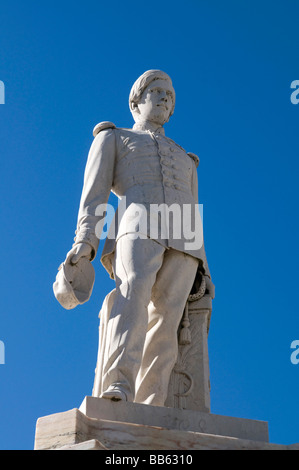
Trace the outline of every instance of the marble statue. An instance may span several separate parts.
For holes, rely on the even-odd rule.
[[[194,241],[195,235],[202,231],[201,221],[198,217],[198,203],[197,168],[199,160],[195,154],[189,153],[165,135],[163,126],[173,114],[175,106],[175,93],[171,79],[165,72],[150,69],[137,79],[130,92],[129,104],[135,123],[132,129],[120,128],[111,122],[101,122],[93,130],[94,139],[87,160],[74,245],[69,252],[64,263],[63,280],[67,278],[68,290],[63,291],[67,297],[77,278],[77,292],[80,292],[80,277],[84,276],[84,262],[91,263],[96,256],[104,223],[104,212],[111,190],[121,201],[125,200],[125,208],[115,214],[113,235],[107,237],[101,257],[101,262],[115,282],[115,289],[107,295],[102,309],[100,343],[96,381],[93,395],[116,401],[120,400],[161,406],[165,404],[171,372],[175,364],[178,353],[178,343],[177,334],[188,297],[196,281],[200,278],[212,298],[214,289],[209,270],[202,236],[199,243]],[[54,291],[57,298],[62,281],[58,279]],[[90,292],[84,294],[82,286],[82,303],[89,298]],[[77,269],[71,281],[71,269]],[[90,279],[92,289],[93,277],[91,272]],[[76,306],[76,301],[68,307]]]

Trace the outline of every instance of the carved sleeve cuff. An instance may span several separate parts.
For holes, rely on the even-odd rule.
[[[99,240],[95,234],[91,233],[82,233],[78,232],[75,237],[73,246],[74,246],[80,243],[85,243],[91,246],[92,249],[90,261],[91,261],[95,258],[97,251],[99,243]]]

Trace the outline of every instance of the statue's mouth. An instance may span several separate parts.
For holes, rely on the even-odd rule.
[[[164,103],[158,103],[157,106],[162,107],[166,110],[168,111],[168,108],[166,104]]]

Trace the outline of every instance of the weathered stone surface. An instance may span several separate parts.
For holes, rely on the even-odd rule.
[[[71,445],[67,445],[63,446],[57,450],[81,450],[79,451],[86,450],[107,450],[99,441],[95,439],[90,439],[92,440],[85,441],[81,443]]]
[[[90,418],[86,416],[77,409],[40,418],[37,423],[35,446],[35,450],[144,450],[233,450],[299,450],[299,445],[286,446],[264,442],[200,433],[176,430],[159,427],[142,425]]]
[[[179,328],[178,335],[178,354],[177,361],[171,373],[166,402],[164,406],[182,409],[210,412],[210,377],[208,347],[208,335],[212,309],[212,300],[210,296],[205,296],[199,300],[192,302],[188,302],[189,320],[190,344],[180,344],[180,337],[181,328]]]
[[[135,403],[120,402],[116,403],[111,401],[94,397],[86,397],[79,409],[83,413],[90,418],[102,420],[117,421],[142,425],[148,425],[180,431],[189,431],[234,437],[259,441],[268,441],[268,423],[261,421],[223,416],[190,410],[183,410],[164,407],[157,407]]]

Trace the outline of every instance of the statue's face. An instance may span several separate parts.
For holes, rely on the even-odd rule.
[[[169,119],[173,104],[172,97],[173,89],[171,83],[167,80],[158,79],[151,82],[143,92],[136,109],[137,116],[137,120],[146,120],[162,126]]]

